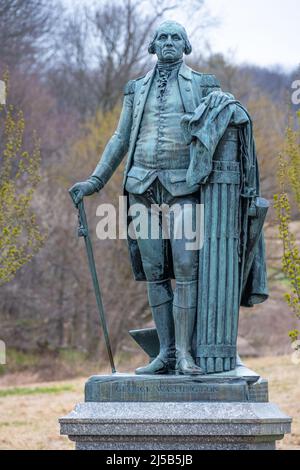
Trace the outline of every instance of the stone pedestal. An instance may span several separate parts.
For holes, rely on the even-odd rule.
[[[98,450],[210,450],[274,450],[276,440],[282,439],[285,433],[290,432],[290,424],[291,420],[280,411],[277,406],[269,403],[207,403],[188,402],[174,403],[132,402],[98,403],[93,402],[78,404],[73,412],[60,420],[61,434],[65,434],[76,443],[76,449],[81,450],[93,449]]]
[[[276,440],[282,439],[285,433],[290,432],[291,419],[282,413],[277,406],[268,402],[268,389],[267,382],[248,369],[244,367],[228,373],[194,377],[172,376],[140,376],[124,374],[116,374],[109,376],[94,376],[87,381],[85,389],[85,402],[78,404],[70,414],[60,419],[61,434],[68,435],[70,439],[76,443],[76,449],[127,450],[224,450],[263,449],[270,450],[275,449]]]

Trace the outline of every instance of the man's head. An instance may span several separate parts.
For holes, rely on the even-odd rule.
[[[157,29],[147,51],[151,54],[156,54],[159,60],[165,62],[173,62],[177,61],[183,57],[183,53],[187,55],[191,53],[192,47],[189,41],[185,28],[180,24],[174,21],[165,21]]]

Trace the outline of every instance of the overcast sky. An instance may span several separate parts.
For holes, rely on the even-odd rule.
[[[214,51],[226,52],[231,49],[235,54],[235,59],[240,62],[244,61],[264,65],[280,64],[288,68],[296,68],[300,63],[300,0],[206,0],[207,5],[210,11],[220,19],[220,26],[211,30],[209,34],[211,44]]]
[[[300,64],[300,0],[206,0],[206,5],[211,14],[219,19],[219,26],[212,28],[205,33],[212,47],[213,52],[221,52],[225,54],[230,54],[231,58],[237,62],[244,62],[257,64],[263,66],[281,65],[287,70],[297,68]],[[180,0],[182,4],[181,12],[176,13],[176,19],[183,22],[189,30],[188,13],[184,8],[185,0]],[[63,0],[71,9],[73,4],[91,4],[95,0]],[[100,3],[104,0],[96,0]]]

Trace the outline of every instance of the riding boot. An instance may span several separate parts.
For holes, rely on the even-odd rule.
[[[173,294],[170,280],[157,283],[148,283],[148,296],[153,318],[155,323],[159,339],[160,347],[159,355],[147,366],[136,369],[136,374],[141,375],[150,375],[175,373],[176,356],[174,323],[173,316]]]
[[[175,327],[176,355],[176,369],[177,373],[185,375],[201,375],[205,373],[201,368],[197,366],[192,355],[192,342],[196,320],[197,281],[193,281],[191,282],[177,282],[174,298],[173,312]]]

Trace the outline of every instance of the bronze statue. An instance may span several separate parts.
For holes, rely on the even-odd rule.
[[[151,363],[136,370],[136,374],[178,374],[193,375],[229,371],[236,367],[236,346],[239,309],[240,305],[250,307],[267,299],[266,272],[262,228],[267,209],[266,201],[259,197],[259,179],[251,119],[246,110],[231,94],[223,92],[215,76],[194,71],[185,64],[182,56],[191,54],[192,48],[184,27],[173,21],[166,21],[159,26],[149,46],[149,53],[157,56],[157,65],[144,76],[128,82],[125,88],[123,106],[117,130],[108,143],[98,165],[88,180],[74,185],[70,191],[74,202],[77,206],[84,197],[99,192],[108,181],[127,153],[127,163],[124,178],[124,190],[130,205],[141,204],[145,209],[150,225],[153,206],[179,206],[184,216],[194,218],[196,205],[204,204],[204,244],[200,250],[187,250],[187,240],[184,235],[179,239],[175,237],[176,215],[171,219],[170,238],[128,238],[132,265],[136,281],[147,281],[148,297],[160,344],[159,354]],[[176,287],[173,293],[171,279],[176,279]]]

